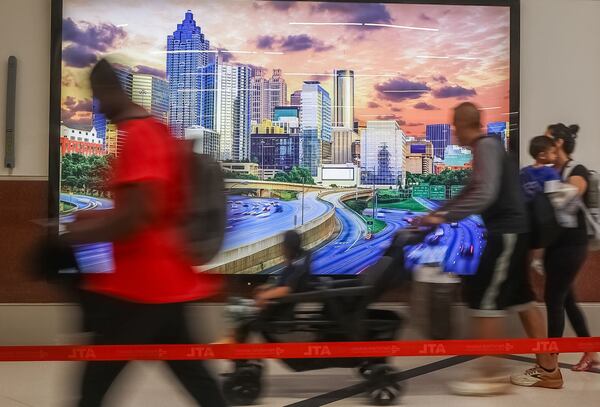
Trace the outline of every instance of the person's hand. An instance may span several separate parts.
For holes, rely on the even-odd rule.
[[[261,309],[263,309],[266,307],[268,300],[263,294],[264,293],[259,293],[255,298],[256,306]]]
[[[543,276],[545,273],[544,265],[542,260],[538,258],[533,258],[530,265],[533,270],[538,274]]]
[[[531,261],[530,266],[534,271],[540,275],[544,275],[545,274],[543,257],[544,257],[544,249],[537,249],[532,251],[531,256]]]
[[[412,224],[415,226],[437,226],[443,223],[445,223],[445,219],[442,216],[434,214],[430,214],[420,217],[414,218]]]

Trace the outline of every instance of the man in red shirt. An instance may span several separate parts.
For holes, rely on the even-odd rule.
[[[185,251],[183,238],[180,232],[182,202],[185,198],[183,185],[186,181],[186,173],[179,146],[166,127],[149,116],[147,111],[132,102],[122,90],[115,72],[107,61],[102,60],[92,69],[91,82],[93,93],[106,117],[119,127],[120,149],[109,185],[114,195],[114,209],[94,212],[81,217],[69,226],[64,238],[71,244],[100,242],[113,242],[114,254],[114,272],[86,275],[84,281],[83,311],[86,327],[95,332],[95,344],[143,344],[160,343],[183,344],[193,342],[184,317],[184,303],[215,295],[218,287],[213,278],[195,272]],[[201,361],[168,361],[169,366],[200,406],[217,407],[226,405],[217,383],[211,376]],[[86,364],[79,407],[100,406],[107,390],[128,362],[94,362]]]

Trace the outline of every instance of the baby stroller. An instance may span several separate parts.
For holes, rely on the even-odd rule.
[[[278,312],[263,312],[254,318],[249,325],[252,332],[260,334],[269,343],[295,342],[310,342],[377,341],[394,340],[402,325],[402,317],[395,312],[371,307],[387,290],[398,286],[411,277],[404,266],[404,246],[416,243],[424,237],[424,233],[416,230],[402,230],[394,238],[391,245],[377,262],[368,268],[355,279],[342,280],[320,279],[311,291],[290,295],[270,304],[266,311],[278,308]],[[297,372],[339,367],[356,368],[367,383],[367,395],[375,405],[391,405],[401,394],[401,387],[395,378],[395,369],[387,363],[386,358],[342,358],[338,359],[309,358],[281,360],[291,369]],[[233,405],[251,405],[258,399],[262,390],[263,363],[257,360],[245,361],[235,361],[235,371],[226,375],[223,386],[225,396]],[[315,308],[296,307],[300,304],[313,304]]]

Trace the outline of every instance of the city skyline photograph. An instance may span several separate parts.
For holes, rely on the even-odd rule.
[[[254,72],[264,68],[267,80],[279,68],[286,85],[285,100],[289,105],[292,92],[302,89],[303,81],[318,81],[333,101],[334,70],[351,70],[354,77],[354,118],[363,125],[370,120],[396,120],[406,135],[424,137],[426,124],[450,123],[450,109],[462,101],[469,99],[485,109],[486,122],[507,122],[509,110],[509,9],[504,7],[416,5],[402,4],[249,1],[229,0],[221,2],[199,1],[170,1],[167,7],[159,1],[139,1],[93,3],[76,0],[65,1],[63,34],[62,120],[67,125],[92,125],[92,102],[87,80],[90,66],[104,55],[112,61],[130,68],[133,73],[148,74],[165,79],[167,74],[167,37],[172,34],[190,11],[196,25],[209,45],[206,54],[232,66],[247,66]]]
[[[108,58],[126,96],[147,110],[153,118],[168,126],[173,137],[194,140],[194,152],[210,156],[220,162],[228,195],[228,215],[223,252],[205,269],[219,273],[277,273],[281,270],[277,254],[265,260],[256,254],[283,232],[294,228],[305,235],[305,246],[315,249],[313,261],[316,274],[357,274],[376,261],[397,231],[410,225],[414,216],[439,208],[440,202],[457,196],[468,181],[473,164],[471,150],[455,145],[451,124],[452,108],[465,101],[475,102],[483,111],[483,132],[509,145],[510,8],[506,7],[323,2],[170,0],[107,0],[100,2],[64,0],[62,33],[61,156],[61,213],[67,217],[78,211],[112,206],[111,195],[104,187],[105,177],[127,142],[127,133],[106,117],[92,96],[88,82],[90,70],[101,58]],[[411,264],[445,263],[446,272],[472,274],[485,243],[482,219],[471,217],[461,222],[442,226],[406,256]]]

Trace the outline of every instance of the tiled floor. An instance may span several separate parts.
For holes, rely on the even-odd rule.
[[[469,373],[476,362],[471,361],[412,378],[407,383],[399,405],[415,407],[438,406],[450,407],[523,406],[532,407],[575,406],[579,407],[598,406],[600,401],[600,373],[574,373],[564,368],[565,388],[561,390],[514,388],[511,394],[485,398],[468,398],[449,395],[446,386],[448,382]],[[337,406],[357,406],[370,405],[363,393],[352,397],[352,388],[339,392],[332,392],[359,384],[360,380],[354,372],[346,369],[332,369],[314,372],[294,373],[284,368],[278,363],[269,363],[265,394],[259,405],[278,407],[298,404],[297,407],[308,407],[324,405]],[[80,367],[72,363],[0,363],[0,407],[71,407]],[[130,366],[112,389],[108,406],[119,407],[190,407],[194,405],[168,372],[158,363],[137,363]],[[405,371],[438,361],[434,358],[399,358],[394,361],[398,368]],[[505,362],[509,370],[520,371],[530,366],[526,363],[511,360]],[[560,359],[564,362],[575,362],[578,355],[565,355]],[[227,367],[219,362],[214,368],[220,370]],[[338,399],[340,394],[351,398]]]

